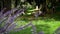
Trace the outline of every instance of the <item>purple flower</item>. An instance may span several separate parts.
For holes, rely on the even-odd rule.
[[[21,30],[24,30],[26,28],[30,26],[32,27],[32,34],[37,34],[35,25],[32,24],[32,22],[29,22],[28,24],[25,25],[25,26],[21,26],[21,27],[15,28],[16,27],[16,23],[14,23],[15,18],[17,18],[20,15],[24,13],[24,9],[20,9],[20,10],[16,11],[17,9],[13,9],[6,12],[4,14],[2,14],[3,16],[2,17],[4,17],[4,18],[2,18],[2,20],[0,20],[1,23],[3,24],[2,21],[4,21],[5,20],[4,25],[2,27],[0,27],[0,33],[2,34],[2,33],[4,34],[4,33],[8,33],[13,30],[13,31],[21,31]],[[13,14],[13,12],[17,12]],[[6,17],[6,19],[4,19]],[[14,11],[12,12],[12,11]],[[13,14],[13,15],[12,14]],[[7,15],[8,15],[8,16]],[[6,16],[7,16],[7,17]]]
[[[0,20],[0,24],[8,19],[6,18],[4,18]]]
[[[4,10],[6,10],[6,8],[5,8],[1,10],[0,15],[0,19],[3,15]]]
[[[19,10],[17,8],[13,8],[13,9],[6,11],[3,15],[3,13],[5,9],[1,11],[0,16],[0,18],[4,17],[11,14],[17,10]]]
[[[5,8],[1,10],[0,15],[3,14],[4,10],[6,10],[6,8]]]
[[[15,15],[19,14],[22,14],[24,11],[24,9],[22,9],[18,10],[15,14]]]
[[[9,26],[6,30],[8,32],[12,31],[16,26],[16,23],[13,23],[10,25]]]

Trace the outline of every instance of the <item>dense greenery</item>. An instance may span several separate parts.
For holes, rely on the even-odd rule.
[[[60,0],[46,0],[42,3],[41,4],[39,3],[38,4],[40,4],[40,7],[39,10],[34,9],[36,8],[36,3],[35,0],[33,0],[33,2],[31,2],[31,4],[27,0],[0,0],[0,34],[41,34],[42,33],[42,34],[59,34],[60,33]],[[29,0],[30,2],[31,0]],[[39,1],[37,0],[37,1]],[[32,4],[32,5],[31,4]],[[31,22],[31,23],[30,23]],[[59,28],[59,29],[58,29]]]

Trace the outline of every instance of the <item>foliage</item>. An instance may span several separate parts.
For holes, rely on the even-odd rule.
[[[60,16],[59,15],[60,13],[58,11],[59,11],[59,8],[58,7],[60,6],[58,6],[59,4],[56,4],[56,2],[59,3],[59,2],[57,2],[56,0],[52,0],[51,2],[50,0],[47,0],[43,2],[41,11],[38,11],[38,10],[34,10],[35,9],[35,3],[33,2],[34,4],[32,5],[29,4],[28,2],[24,2],[25,3],[21,2],[21,0],[9,0],[9,1],[8,0],[4,0],[4,1],[0,0],[0,3],[1,5],[0,6],[1,8],[0,8],[1,11],[0,11],[0,34],[55,34],[56,33],[56,34],[59,33],[59,30],[60,28],[58,28],[60,26],[60,19],[59,18]],[[52,10],[53,8],[54,10],[58,8],[58,10],[56,10],[58,12],[58,15],[57,14],[55,14],[55,11]],[[44,14],[43,12],[46,12],[47,15]],[[51,13],[50,14],[48,14],[49,10]],[[44,10],[44,9],[48,10],[48,12]],[[43,14],[43,17],[40,16]],[[53,15],[52,12],[54,13]],[[12,1],[11,3],[10,1]],[[45,2],[47,3],[45,4]],[[57,5],[58,7],[56,7]],[[51,12],[50,9],[51,9]],[[1,3],[2,2],[2,4]],[[29,13],[27,14],[27,13]],[[5,8],[4,8],[5,7]],[[2,9],[2,10],[1,10]],[[32,11],[31,10],[32,10]],[[57,28],[58,28],[58,29]]]

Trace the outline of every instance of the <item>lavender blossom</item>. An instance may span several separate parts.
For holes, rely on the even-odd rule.
[[[3,15],[4,10],[6,10],[6,8],[5,8],[1,10],[0,15],[0,19]]]
[[[16,14],[13,15],[17,15],[20,14],[20,16],[23,12],[24,14],[24,9],[21,9],[17,11]]]
[[[6,32],[10,32],[11,31],[16,27],[16,23],[12,23],[6,30]]]
[[[6,8],[5,8],[1,10],[0,15],[1,16]]]
[[[13,20],[17,17],[13,17],[17,15],[15,13],[14,15],[9,17],[5,25],[6,25],[5,28],[9,25],[15,21]],[[19,14],[18,12],[17,14]],[[8,24],[8,25],[7,26],[7,24]]]
[[[3,18],[5,19],[0,20],[0,24],[3,22],[7,20],[7,18]]]
[[[37,34],[35,25],[32,24],[32,22],[30,22],[24,26],[18,27],[20,28],[14,28],[16,27],[16,23],[14,23],[15,18],[16,18],[22,14],[24,13],[24,9],[21,9],[17,11],[15,11],[15,8],[12,13],[12,10],[5,12],[7,13],[2,14],[3,16],[4,17],[7,15],[9,15],[7,18],[6,22],[5,22],[4,26],[0,27],[0,34],[5,34],[6,32],[6,34],[13,30],[14,31],[19,31],[23,30],[28,27],[31,26],[32,28],[32,34]],[[14,11],[15,12],[17,12],[15,14],[11,15]],[[3,21],[6,19],[3,18],[2,22]]]
[[[8,27],[6,29],[3,27],[0,28],[0,33],[6,33],[7,32],[8,33],[13,30],[16,26],[14,22],[13,24],[12,24]]]
[[[3,12],[1,12],[2,14],[1,13],[0,18],[4,17],[10,14],[11,14],[17,10],[19,9],[15,8],[13,9],[12,9],[3,14]]]
[[[1,14],[0,17],[2,16],[2,17],[5,17],[6,15],[9,15],[9,16],[6,22],[6,21],[4,26],[0,27],[0,32],[2,34],[3,33],[4,34],[6,31],[11,31],[12,29],[14,29],[15,26],[15,24],[12,24],[14,22],[14,20],[15,19],[14,16],[11,16],[11,11],[6,12],[4,15],[3,12]],[[0,20],[0,23],[2,23],[2,21],[4,21],[6,19],[2,18],[2,20]],[[12,24],[12,25],[11,24]]]

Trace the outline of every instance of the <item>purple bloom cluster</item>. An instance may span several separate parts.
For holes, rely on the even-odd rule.
[[[4,24],[4,25],[0,27],[0,34],[7,34],[12,31],[16,31],[15,32],[23,30],[28,27],[31,26],[33,28],[31,30],[32,34],[37,34],[36,28],[35,25],[33,25],[31,21],[27,24],[24,26],[18,27],[20,28],[14,28],[16,27],[16,23],[14,23],[15,18],[16,18],[22,14],[24,13],[24,9],[19,9],[16,8],[12,9],[8,11],[3,14],[3,13],[5,9],[1,10],[0,15],[0,19],[3,19],[1,20],[0,20],[0,24],[3,24],[2,22],[5,21]],[[37,33],[40,34],[40,33],[41,32]],[[13,13],[14,11],[14,15]],[[43,33],[43,32],[42,31],[42,33]]]
[[[14,23],[15,18],[17,18],[18,17],[18,14],[20,16],[19,14],[22,14],[22,12],[24,12],[24,9],[20,9],[19,11],[17,8],[12,9],[4,13],[3,13],[4,11],[6,9],[4,8],[3,10],[1,10],[1,12],[0,12],[0,18],[1,20],[0,20],[0,24],[3,24],[2,22],[5,21],[3,26],[0,27],[0,34],[5,34],[5,33],[7,34],[8,33],[11,31],[16,27],[16,23]],[[14,15],[13,12],[17,12]],[[18,11],[17,10],[18,10]],[[13,14],[13,15],[12,14]]]

